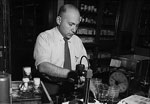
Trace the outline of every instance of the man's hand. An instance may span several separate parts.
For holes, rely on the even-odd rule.
[[[77,83],[78,81],[78,75],[76,71],[71,71],[69,72],[67,77],[70,82]]]
[[[85,82],[85,77],[83,76],[81,76],[80,79],[81,82]]]

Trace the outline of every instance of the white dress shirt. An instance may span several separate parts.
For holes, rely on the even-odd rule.
[[[56,65],[60,67],[63,67],[64,63],[64,45],[65,43],[63,37],[59,31],[57,27],[52,28],[54,29],[48,30],[39,34],[37,38],[34,50],[35,66],[36,66],[43,62],[48,62]],[[76,65],[79,64],[82,56],[87,56],[86,50],[85,49],[81,40],[78,36],[74,35],[68,40],[69,49],[70,49],[71,62],[72,70],[74,70],[76,69]],[[87,61],[84,57],[82,60],[82,64],[84,64],[87,68],[88,64]]]

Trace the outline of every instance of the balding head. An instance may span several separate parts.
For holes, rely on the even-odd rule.
[[[66,13],[67,10],[73,10],[79,13],[80,16],[80,14],[78,8],[71,4],[66,4],[62,6],[61,6],[58,13],[58,16],[62,16],[65,12]]]
[[[74,6],[70,4],[65,4],[67,5],[62,6],[60,9],[56,20],[58,25],[58,29],[63,36],[64,37],[68,38],[68,39],[72,37],[75,33],[77,29],[80,22],[80,14],[78,9]]]

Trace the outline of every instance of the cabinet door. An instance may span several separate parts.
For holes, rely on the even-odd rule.
[[[144,1],[142,5],[142,7],[140,13],[139,21],[138,28],[138,35],[137,33],[138,37],[137,42],[137,46],[143,48],[149,48],[150,50],[150,29],[149,31],[150,25],[150,1]]]
[[[117,36],[118,28],[120,17],[120,12],[121,0],[105,0],[100,3],[101,8],[99,12],[99,17],[100,19],[98,23],[99,23],[98,28],[98,36],[97,40],[99,44],[100,49],[106,51],[104,50],[109,51],[111,52],[115,47],[116,49],[116,44],[115,44],[117,40]]]
[[[149,57],[150,55],[150,29],[149,31],[150,25],[150,1],[145,0],[138,2],[140,3],[138,15],[136,27],[135,31],[136,35],[135,33],[134,48],[135,54],[137,54],[147,56]]]
[[[34,64],[33,53],[34,46],[37,35],[41,32],[51,28],[54,26],[55,26],[55,20],[57,13],[57,0],[16,0],[12,0],[11,3],[11,27],[11,52],[12,76],[12,80],[21,80],[22,78],[22,68],[26,66],[30,66],[33,68],[34,68]]]

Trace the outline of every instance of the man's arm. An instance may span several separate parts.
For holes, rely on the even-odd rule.
[[[57,66],[48,62],[42,62],[44,63],[40,63],[38,66],[38,68],[39,72],[44,73],[50,76],[63,78],[67,78],[67,76],[70,71],[69,69],[65,69]]]

